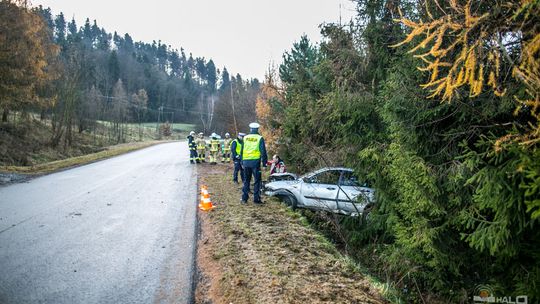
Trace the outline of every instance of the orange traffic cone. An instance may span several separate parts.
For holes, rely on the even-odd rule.
[[[199,205],[199,208],[204,211],[206,211],[210,210],[215,207],[212,203],[207,189],[206,186],[202,186],[201,189],[201,201]]]
[[[204,190],[207,190],[207,188],[204,184],[203,186],[202,184],[200,193],[201,195],[201,201],[204,193]]]

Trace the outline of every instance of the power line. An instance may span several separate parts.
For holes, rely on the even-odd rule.
[[[101,95],[95,95],[95,96],[107,99],[113,99],[121,102],[122,103],[127,105],[133,107],[140,109],[151,111],[159,114],[160,110],[158,109],[154,109],[140,106],[131,102],[129,102],[129,100],[125,98],[109,96]],[[172,114],[170,113],[181,112],[200,114],[207,115],[209,114],[204,112],[198,111],[186,110],[178,108],[163,106],[164,109],[175,110],[172,112],[162,112],[163,113]]]

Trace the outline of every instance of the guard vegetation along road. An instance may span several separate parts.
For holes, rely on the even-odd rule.
[[[195,241],[196,203],[196,179],[193,165],[189,165],[187,145],[183,142],[162,144],[103,161],[35,179],[30,182],[0,187],[0,303],[187,303],[191,302]]]
[[[199,212],[201,231],[198,243],[197,262],[200,273],[196,293],[196,303],[372,303],[387,303],[382,294],[389,300],[396,300],[395,292],[361,272],[355,263],[341,254],[331,242],[307,224],[306,220],[297,212],[293,212],[278,201],[267,198],[266,203],[260,206],[254,205],[251,200],[247,205],[241,205],[240,201],[241,191],[238,185],[232,183],[232,166],[220,164],[216,166],[206,165],[198,166],[199,182],[208,186],[215,208],[208,212]]]

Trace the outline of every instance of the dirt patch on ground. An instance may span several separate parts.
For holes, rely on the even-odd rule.
[[[361,273],[353,262],[339,253],[333,244],[320,234],[308,226],[304,218],[287,208],[276,200],[266,198],[264,206],[257,206],[250,203],[246,206],[240,204],[241,191],[239,186],[232,183],[232,166],[203,164],[198,167],[199,183],[207,185],[215,208],[208,212],[198,211],[201,227],[198,243],[197,259],[199,275],[196,291],[196,303],[386,303],[374,285]]]

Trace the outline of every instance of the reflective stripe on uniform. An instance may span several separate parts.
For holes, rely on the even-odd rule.
[[[219,150],[219,146],[220,144],[219,140],[211,140],[210,145],[211,145],[210,150],[210,151],[215,152]]]
[[[196,148],[200,150],[205,149],[205,144],[206,144],[204,140],[205,139],[199,138],[198,138],[195,143],[196,143]]]
[[[243,140],[244,143],[243,148],[242,156],[242,160],[253,160],[260,159],[261,155],[261,152],[259,148],[261,139],[262,139],[262,136],[258,134],[250,134],[246,136],[245,136]]]

